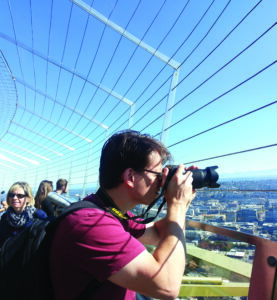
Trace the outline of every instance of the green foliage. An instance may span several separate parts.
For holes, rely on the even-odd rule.
[[[232,242],[224,241],[216,241],[202,240],[199,245],[200,247],[201,248],[209,250],[229,251],[234,247],[234,244]]]

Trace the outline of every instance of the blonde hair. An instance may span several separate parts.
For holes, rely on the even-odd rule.
[[[34,206],[34,202],[35,203],[31,187],[30,186],[27,182],[15,182],[10,188],[7,194],[6,201],[9,206],[10,204],[9,197],[9,193],[11,193],[15,191],[16,189],[21,188],[24,190],[24,193],[28,199],[28,203],[26,205],[30,206]]]

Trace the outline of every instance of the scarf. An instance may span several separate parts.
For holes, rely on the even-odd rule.
[[[14,210],[11,206],[9,206],[6,212],[7,214],[7,221],[12,227],[19,228],[24,227],[29,221],[33,221],[34,217],[34,213],[36,212],[36,208],[32,206],[26,206],[26,208],[20,214],[16,214]]]

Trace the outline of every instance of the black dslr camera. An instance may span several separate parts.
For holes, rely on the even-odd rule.
[[[193,177],[193,181],[192,183],[193,189],[199,189],[205,187],[212,188],[216,188],[220,187],[220,184],[216,183],[219,177],[218,173],[214,170],[218,168],[218,166],[211,166],[213,167],[208,167],[204,169],[192,169],[188,171],[192,172]],[[169,182],[175,173],[178,167],[177,165],[170,165],[165,167],[169,168],[169,173],[166,180],[164,190],[166,189]]]

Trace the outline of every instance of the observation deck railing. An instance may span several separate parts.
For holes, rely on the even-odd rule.
[[[195,278],[197,277],[184,276],[183,282],[179,297],[224,297],[228,296],[237,297],[247,296],[249,300],[277,300],[277,294],[275,290],[276,285],[277,247],[277,243],[260,237],[215,226],[189,220],[187,226],[200,230],[206,231],[236,240],[250,244],[255,246],[253,264],[244,262],[237,259],[227,257],[221,254],[194,246],[187,245],[187,254],[192,257],[197,258],[203,264],[209,264],[214,266],[217,274],[223,275],[222,277],[214,276],[203,277]],[[229,272],[230,279],[225,277]]]
[[[192,228],[200,232],[208,232],[214,235],[219,235],[234,242],[240,242],[248,244],[255,248],[253,258],[249,261],[243,261],[239,259],[226,256],[226,253],[218,251],[212,251],[198,247],[192,243],[187,243],[187,260],[197,261],[197,269],[204,270],[204,272],[194,271],[184,274],[179,296],[180,299],[218,299],[237,299],[260,300],[277,300],[277,293],[275,289],[277,281],[276,279],[277,255],[277,242],[257,236],[204,223],[188,220],[187,223],[187,228]]]

